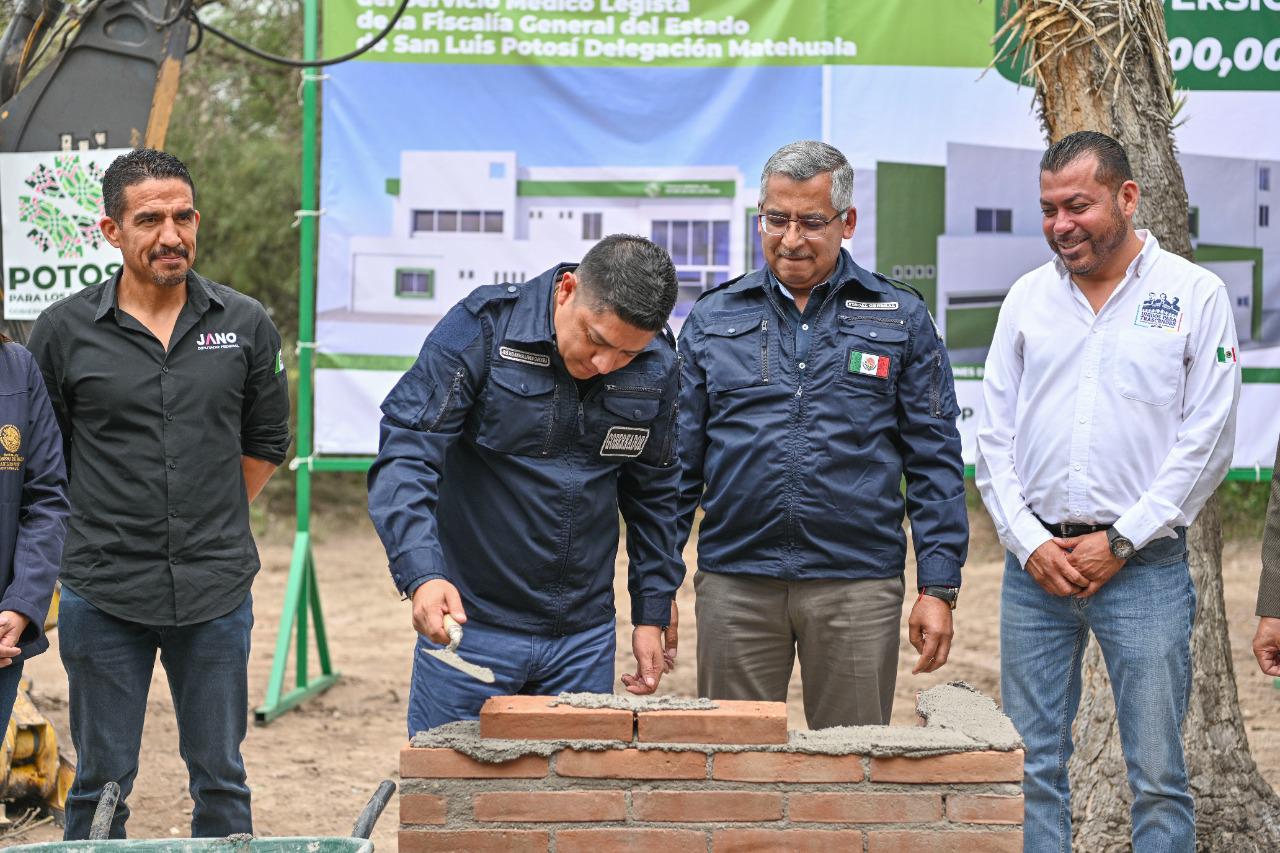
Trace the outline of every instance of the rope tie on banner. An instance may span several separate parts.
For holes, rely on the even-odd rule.
[[[303,90],[307,82],[321,82],[330,79],[331,75],[323,73],[316,73],[306,69],[300,71],[300,78],[297,90],[297,102],[300,107],[303,103]]]
[[[295,471],[305,466],[308,471],[313,470],[313,464],[316,457],[313,454],[305,457],[296,457],[290,461],[288,467],[290,471]]]
[[[295,355],[300,355],[302,350],[305,349],[316,350],[318,346],[316,341],[302,341],[300,340],[295,343]]]
[[[327,213],[326,209],[322,208],[318,210],[299,209],[294,211],[295,218],[290,227],[294,229],[298,228],[304,217],[320,217]]]

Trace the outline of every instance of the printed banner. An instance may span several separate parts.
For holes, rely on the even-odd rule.
[[[598,238],[616,232],[642,233],[669,249],[677,266],[682,292],[671,324],[677,329],[700,292],[764,264],[755,224],[760,169],[773,150],[796,139],[822,139],[840,148],[854,165],[857,230],[847,245],[858,263],[907,282],[925,294],[955,363],[966,461],[972,464],[982,366],[1000,304],[1013,281],[1051,257],[1040,228],[1037,163],[1045,145],[1030,87],[1018,85],[1014,62],[991,67],[1003,3],[962,0],[816,0],[802,5],[761,0],[414,0],[392,35],[360,60],[333,67],[323,85],[324,133],[320,275],[318,298],[317,447],[320,453],[376,453],[380,400],[414,359],[430,326],[477,285],[530,278],[560,262],[578,260]],[[1190,199],[1188,219],[1199,260],[1227,282],[1240,336],[1238,358],[1245,380],[1235,467],[1260,470],[1273,464],[1280,397],[1280,223],[1270,224],[1280,155],[1280,0],[1166,0],[1171,55],[1180,87],[1189,91],[1176,134]],[[332,55],[366,43],[391,19],[397,0],[327,0],[324,5],[325,52]]]
[[[103,171],[122,150],[97,149],[88,151],[9,153],[0,154],[0,229],[4,233],[0,254],[3,260],[4,316],[10,320],[34,320],[44,308],[85,287],[107,279],[120,267],[120,253],[104,239],[98,225],[103,213],[101,183]]]

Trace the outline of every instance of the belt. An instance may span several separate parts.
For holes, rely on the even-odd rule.
[[[1061,522],[1053,523],[1047,521],[1037,515],[1037,519],[1045,529],[1061,538],[1070,538],[1087,535],[1096,532],[1108,530],[1112,525],[1108,524],[1090,524]]]

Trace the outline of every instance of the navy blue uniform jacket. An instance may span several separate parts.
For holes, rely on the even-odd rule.
[[[661,333],[627,366],[599,378],[580,400],[578,384],[564,368],[554,341],[551,305],[555,281],[573,266],[561,266],[525,284],[482,286],[451,310],[428,335],[417,361],[383,401],[379,454],[369,473],[369,511],[390,558],[390,570],[398,589],[409,596],[426,579],[445,578],[458,587],[469,618],[550,637],[579,632],[614,618],[613,581],[620,512],[626,523],[632,623],[666,626],[672,600],[685,570],[675,545],[675,513],[679,476],[674,454],[679,369],[673,341]]]
[[[765,270],[758,270],[702,296],[682,328],[679,347],[683,360],[680,418],[682,480],[679,543],[686,541],[699,502],[705,511],[698,542],[700,570],[792,580],[886,578],[904,573],[906,542],[902,526],[904,511],[909,515],[916,553],[918,585],[959,586],[969,540],[953,378],[949,359],[922,300],[914,293],[858,266],[846,254],[840,267],[847,275],[825,291],[820,310],[809,319],[811,342],[803,362],[795,357],[793,320],[777,308],[780,297]]]
[[[59,568],[69,512],[61,432],[55,418],[40,370],[28,350],[14,343],[0,345],[0,591],[0,611],[11,610],[20,613],[31,621],[18,643],[22,661],[44,651],[49,645],[43,629]]]

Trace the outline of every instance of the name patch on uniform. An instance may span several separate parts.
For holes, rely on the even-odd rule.
[[[845,307],[854,310],[878,310],[882,311],[897,310],[899,307],[899,302],[895,301],[887,302],[867,302],[851,300],[845,300]]]
[[[1179,305],[1180,297],[1174,297],[1171,301],[1165,293],[1157,294],[1151,291],[1148,298],[1141,303],[1133,324],[1138,327],[1179,331],[1184,314]]]
[[[853,350],[850,353],[848,363],[848,372],[884,379],[888,377],[891,363],[891,359],[887,356]]]
[[[620,426],[609,427],[598,455],[613,457],[637,457],[642,453],[647,443],[651,431],[647,428],[643,428]]]
[[[239,349],[237,333],[233,332],[205,332],[198,335],[196,341],[196,350],[203,351],[221,349]]]
[[[534,366],[549,367],[551,363],[550,357],[544,354],[527,352],[522,350],[518,350],[507,346],[502,346],[499,350],[500,356],[504,359]]]
[[[17,453],[22,447],[22,435],[20,429],[12,424],[5,424],[0,430],[0,446],[4,451],[0,456],[0,471],[19,471],[25,458]]]

